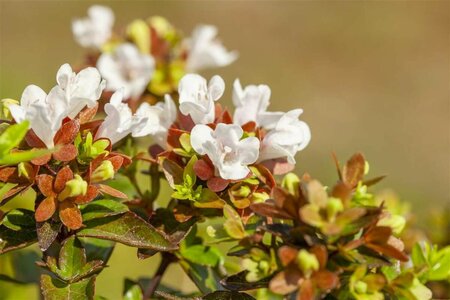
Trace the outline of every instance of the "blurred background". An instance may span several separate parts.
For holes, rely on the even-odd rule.
[[[228,49],[239,50],[240,60],[228,67],[204,74],[208,77],[217,73],[225,79],[227,91],[222,101],[231,106],[231,87],[234,79],[239,77],[243,85],[265,83],[272,87],[271,110],[287,110],[299,107],[304,109],[303,119],[311,126],[312,140],[309,146],[297,156],[297,170],[301,173],[306,172],[326,183],[333,183],[337,178],[330,154],[334,151],[343,162],[355,151],[362,151],[370,163],[372,175],[389,175],[376,189],[394,188],[402,200],[410,202],[419,221],[425,224],[434,211],[439,211],[450,204],[450,1],[418,2],[309,2],[181,1],[116,1],[112,2],[68,1],[1,1],[0,2],[0,98],[19,98],[25,86],[33,83],[48,91],[55,83],[55,75],[59,66],[65,62],[76,64],[82,61],[85,51],[72,40],[71,21],[76,17],[83,17],[91,4],[99,3],[110,6],[116,13],[116,28],[123,27],[133,19],[159,15],[165,17],[188,36],[198,23],[213,24],[218,27],[220,37]],[[123,276],[133,278],[152,274],[157,259],[137,261],[135,250],[120,246],[114,252],[110,265],[97,280],[97,294],[116,300],[121,293]],[[6,288],[14,284],[0,283],[0,299],[32,299],[38,295],[34,286],[23,286],[8,295]],[[171,268],[165,279],[190,289],[191,284],[175,266]],[[13,259],[29,264],[36,259],[36,255],[30,250]],[[0,262],[0,269],[7,270],[8,265]]]

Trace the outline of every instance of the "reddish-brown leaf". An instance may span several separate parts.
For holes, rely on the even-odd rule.
[[[358,183],[360,181],[363,179],[365,167],[365,160],[364,156],[360,153],[356,153],[349,159],[343,169],[342,173],[342,177],[343,181],[352,187],[355,187]]]
[[[76,120],[71,120],[64,123],[55,135],[54,140],[55,144],[58,145],[64,145],[72,143],[76,137],[79,131],[80,127],[80,123],[79,121],[75,119]]]
[[[93,121],[89,121],[91,122],[84,123],[80,125],[80,131],[82,132],[86,130],[90,131],[93,135],[94,137],[96,132],[97,131],[99,126],[103,123],[103,120],[95,120]]]
[[[315,283],[320,289],[325,291],[333,289],[337,287],[339,283],[339,279],[337,275],[327,270],[321,270],[319,271],[314,273],[313,278],[313,279]]]
[[[326,247],[322,245],[314,245],[310,250],[310,252],[314,254],[318,260],[321,269],[326,267],[328,257],[328,253]]]
[[[193,168],[196,175],[201,179],[206,181],[214,176],[214,167],[210,166],[205,160],[201,159],[195,163]]]
[[[112,164],[115,172],[117,172],[121,167],[124,161],[123,157],[119,156],[120,155],[117,155],[110,157],[106,160],[109,160]]]
[[[369,243],[366,243],[365,246],[373,250],[382,254],[399,260],[405,262],[409,260],[408,256],[406,254],[392,246],[387,244],[382,245]]]
[[[286,295],[291,293],[298,289],[298,281],[301,277],[301,274],[297,274],[297,276],[290,275],[289,278],[285,271],[282,271],[274,276],[271,280],[269,284],[269,287],[272,292],[283,295]]]
[[[19,185],[11,189],[2,196],[0,200],[0,206],[2,206],[6,204],[10,200],[18,194],[21,193],[25,192],[31,185],[29,184],[25,184],[23,185]]]
[[[275,187],[276,186],[276,182],[275,179],[273,175],[264,165],[259,164],[255,166],[259,171],[261,174],[263,176],[258,178],[261,180],[271,188]]]
[[[0,168],[0,181],[4,182],[15,183],[17,182],[19,178],[18,177],[17,168],[15,167],[2,167],[4,168]]]
[[[283,189],[279,187],[275,187],[272,189],[271,196],[273,200],[274,198],[275,203],[278,208],[280,208],[292,217],[295,218],[298,216],[298,204],[295,198],[286,191]]]
[[[79,229],[82,225],[82,218],[81,213],[76,204],[69,200],[68,200],[61,202],[59,205],[59,215],[61,220],[64,225],[70,229],[74,230]]]
[[[42,174],[37,176],[37,181],[38,187],[40,191],[43,195],[47,197],[52,196],[56,195],[55,194],[53,190],[53,183],[54,179],[53,176],[46,174]]]
[[[241,126],[244,131],[247,132],[254,132],[256,129],[256,123],[253,121],[249,121],[251,122],[248,122]]]
[[[36,158],[32,160],[31,159],[31,164],[32,163],[37,166],[41,166],[47,164],[50,160],[52,156],[51,152],[42,156]]]
[[[35,218],[37,222],[43,222],[51,218],[55,212],[57,207],[57,201],[55,197],[54,196],[50,196],[46,198],[37,206],[35,213]]]
[[[298,250],[289,246],[283,246],[279,248],[278,252],[278,256],[283,266],[286,266],[297,259],[298,251]]]
[[[98,109],[98,102],[94,107],[90,108],[87,107],[81,111],[78,115],[78,117],[80,124],[86,123],[92,120],[96,114]]]
[[[77,204],[83,204],[87,203],[91,201],[97,197],[99,193],[99,191],[97,187],[93,185],[89,185],[87,191],[85,195],[81,195],[74,198],[73,201]]]
[[[282,175],[287,173],[291,171],[295,168],[295,165],[288,163],[286,159],[282,158],[283,159],[273,159],[264,161],[262,164],[275,175]]]
[[[183,182],[183,170],[178,164],[171,160],[167,158],[162,158],[164,159],[160,159],[160,164],[162,169],[169,184],[173,189],[175,185],[180,184]]]
[[[25,139],[28,145],[33,148],[47,148],[46,146],[39,138],[34,132],[31,128],[27,133],[25,137]]]
[[[149,146],[148,152],[153,159],[156,159],[159,154],[165,151],[160,145],[156,144]]]
[[[313,284],[311,280],[309,279],[305,279],[301,284],[299,288],[299,291],[297,295],[297,300],[314,300],[314,293],[315,295]]]
[[[226,180],[219,177],[213,177],[209,179],[208,178],[207,184],[208,188],[214,192],[218,192],[222,191],[228,186],[229,182],[229,180]]]
[[[127,199],[128,197],[127,195],[107,185],[99,184],[97,185],[101,194],[107,194],[114,197],[123,199]]]
[[[72,144],[68,144],[60,147],[59,150],[53,153],[53,157],[56,161],[57,160],[64,162],[70,161],[75,159],[78,154],[78,151],[76,147]]]
[[[180,136],[184,133],[189,133],[185,131],[175,128],[170,128],[168,131],[168,136],[167,140],[168,144],[174,148],[181,148],[181,145],[179,140]]]
[[[66,182],[72,179],[73,179],[74,176],[72,171],[69,166],[65,166],[58,172],[55,178],[53,190],[57,193],[60,193],[65,188]]]
[[[267,201],[263,203],[253,203],[250,205],[250,209],[257,214],[262,216],[275,218],[286,219],[293,219],[293,217],[289,214],[283,210],[275,206],[276,205],[272,202]]]
[[[331,193],[332,197],[338,198],[341,199],[344,204],[346,204],[349,202],[351,195],[352,189],[350,186],[343,182],[338,182],[333,188]]]
[[[328,196],[326,191],[322,184],[318,181],[316,180],[311,180],[308,184],[307,188],[308,190],[308,198],[309,202],[320,207],[325,207],[328,201]]]
[[[386,244],[389,238],[392,234],[392,230],[390,227],[384,226],[378,226],[372,228],[368,230],[364,236],[364,240],[368,243],[381,244]]]

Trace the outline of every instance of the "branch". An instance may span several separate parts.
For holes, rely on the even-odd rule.
[[[157,270],[150,283],[147,287],[144,293],[144,299],[151,299],[151,298],[155,292],[160,283],[163,276],[167,268],[174,260],[174,258],[172,254],[168,253],[161,253],[162,259]]]

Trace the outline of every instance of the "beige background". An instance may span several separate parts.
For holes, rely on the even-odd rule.
[[[216,24],[219,28],[220,36],[228,48],[239,50],[240,59],[233,66],[207,73],[224,76],[228,89],[225,102],[230,105],[230,88],[234,78],[239,77],[243,84],[266,83],[272,87],[272,110],[286,110],[298,107],[304,108],[304,118],[312,129],[312,141],[308,148],[298,155],[298,172],[306,171],[328,183],[336,179],[330,153],[334,150],[343,161],[354,151],[363,151],[371,163],[371,175],[389,174],[379,188],[393,187],[403,199],[414,203],[415,209],[425,219],[431,209],[440,209],[450,203],[450,93],[450,1],[348,2],[279,1],[253,2],[236,1],[224,2],[200,1],[186,2],[176,1],[148,2],[107,2],[115,10],[117,28],[138,17],[163,15],[188,34],[196,23]],[[0,97],[19,98],[24,87],[32,82],[48,90],[55,82],[54,76],[58,67],[65,62],[77,63],[82,59],[84,51],[71,38],[70,21],[77,16],[84,16],[91,2],[63,1],[0,1]],[[103,295],[112,297],[121,291],[121,284],[113,274],[117,272],[131,276],[147,273],[151,263],[147,260],[143,265],[135,261],[133,250],[120,251],[134,256],[124,261],[124,256],[114,256],[108,276],[99,279],[99,290]],[[144,266],[136,272],[137,266]]]

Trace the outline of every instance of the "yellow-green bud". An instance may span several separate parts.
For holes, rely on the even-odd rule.
[[[296,174],[292,173],[289,173],[285,175],[282,181],[282,187],[287,190],[289,191],[289,193],[297,197],[299,196],[299,192],[300,180],[298,176]]]
[[[88,186],[87,182],[82,179],[77,173],[72,180],[67,181],[64,190],[59,194],[58,199],[58,200],[62,201],[66,199],[66,198],[79,196],[81,195],[85,195],[87,191],[87,186]]]
[[[354,288],[356,293],[359,294],[366,294],[367,292],[368,286],[366,282],[362,281],[357,281],[355,284]]]
[[[248,186],[244,185],[239,188],[240,189],[234,190],[230,193],[235,197],[237,197],[244,198],[249,196],[251,192],[251,190]]]
[[[391,215],[383,218],[378,221],[377,224],[379,226],[383,226],[390,227],[395,235],[399,235],[403,230],[406,224],[406,221],[404,217],[400,215]]]
[[[344,208],[343,205],[342,201],[338,198],[333,198],[333,197],[328,199],[327,205],[326,207],[328,219],[332,221],[333,220],[334,220],[337,214],[343,211]]]
[[[209,237],[214,238],[216,237],[216,229],[210,225],[210,227],[209,225],[206,229],[206,232]]]
[[[29,179],[30,173],[32,167],[31,166],[29,163],[20,162],[18,165],[18,173],[19,177],[24,177],[28,179]]]
[[[19,104],[19,101],[12,99],[6,98],[8,99],[4,99],[0,100],[0,119],[6,120],[10,120],[12,117],[10,112],[9,107],[11,104]]]
[[[149,27],[145,21],[141,20],[134,20],[133,22],[128,25],[126,30],[127,32],[128,37],[134,42],[142,53],[149,53],[150,51],[150,43],[151,45],[150,36],[150,31]]]
[[[150,18],[149,17],[148,21],[151,27],[153,27],[159,36],[165,36],[169,34],[173,34],[174,30],[172,25],[168,22],[168,20],[163,17],[159,16],[154,16]]]
[[[252,194],[251,201],[254,203],[258,203],[263,202],[270,198],[268,194],[264,192],[260,193],[259,192],[255,192]]]
[[[368,161],[366,159],[364,167],[364,175],[367,175],[368,174],[370,170],[370,166]]]
[[[99,167],[98,167],[92,172],[91,177],[91,181],[94,182],[101,182],[113,178],[115,173],[114,168],[110,160],[106,160],[101,163]]]
[[[317,271],[319,268],[319,262],[316,256],[303,249],[301,250],[300,250],[297,256],[297,262],[300,269],[304,274],[305,276],[309,276],[313,271]]]

